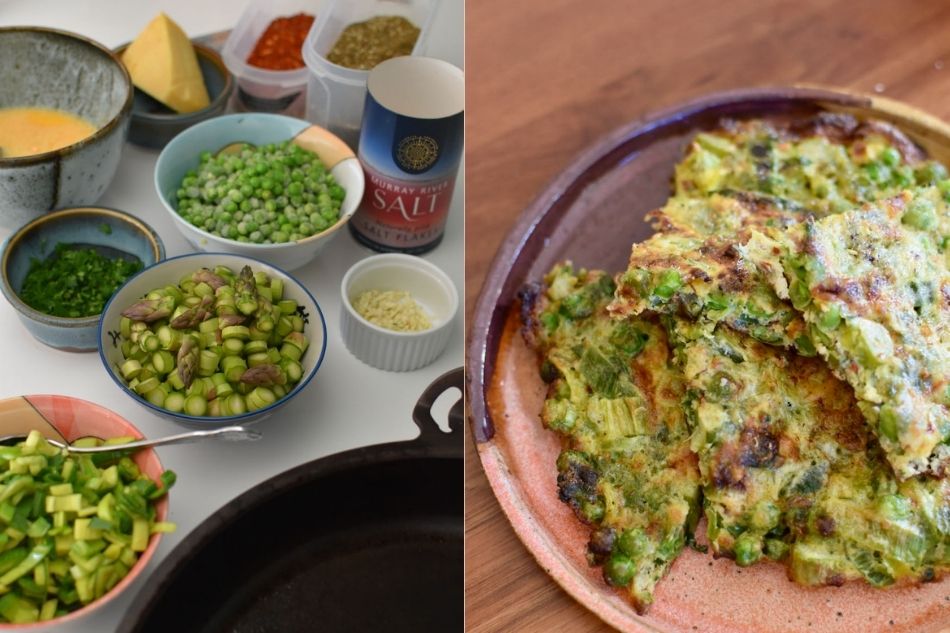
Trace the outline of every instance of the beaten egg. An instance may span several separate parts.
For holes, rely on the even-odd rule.
[[[91,135],[96,131],[96,127],[87,121],[73,114],[60,110],[32,107],[18,107],[14,108],[0,108],[0,156],[7,158],[27,156],[47,152],[71,145]]]

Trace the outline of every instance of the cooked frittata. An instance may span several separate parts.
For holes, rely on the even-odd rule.
[[[896,473],[903,479],[922,473],[943,476],[950,462],[950,279],[947,245],[950,240],[950,209],[936,187],[908,190],[897,196],[844,213],[811,221],[770,237],[758,236],[747,247],[747,255],[758,262],[781,296],[787,297],[805,316],[813,344],[837,375],[853,386],[862,409]]]
[[[553,268],[540,287],[530,287],[521,293],[526,340],[538,351],[543,379],[550,384],[542,415],[543,423],[563,438],[563,450],[557,462],[559,495],[592,530],[588,551],[589,563],[602,566],[608,584],[627,588],[636,608],[642,612],[652,603],[654,588],[692,535],[699,515],[699,476],[695,457],[689,448],[689,434],[681,404],[685,392],[681,374],[672,367],[665,330],[651,318],[611,321],[605,310],[615,288],[609,276],[597,271],[576,270],[568,263]]]
[[[935,183],[947,177],[947,171],[941,164],[925,160],[924,153],[896,128],[880,121],[860,121],[849,115],[822,113],[813,117],[784,123],[764,120],[726,121],[716,130],[698,134],[690,145],[685,158],[676,166],[674,197],[703,197],[726,190],[761,192],[798,205],[814,215],[825,215],[850,209],[858,204],[894,194],[909,186]]]
[[[836,379],[819,358],[809,358],[763,343],[721,324],[710,332],[678,317],[670,320],[670,330],[687,383],[686,407],[693,425],[692,448],[699,457],[705,501],[708,540],[714,552],[735,558],[740,565],[749,565],[765,555],[778,559],[784,556],[793,537],[785,519],[788,514],[813,503],[816,492],[838,460],[865,453],[868,435],[849,387]]]
[[[721,128],[698,134],[675,170],[673,195],[665,206],[647,215],[657,234],[632,247],[628,268],[613,281],[606,274],[559,265],[523,298],[526,340],[537,350],[549,389],[541,419],[565,441],[558,465],[560,495],[592,529],[588,559],[603,566],[608,583],[627,587],[639,611],[650,604],[654,587],[689,538],[701,505],[711,551],[746,566],[765,558],[785,562],[791,579],[805,585],[837,584],[860,579],[878,587],[904,580],[930,581],[950,569],[950,219],[948,174],[894,127],[841,115],[821,114],[801,122],[725,121]]]
[[[674,194],[664,207],[646,216],[658,233],[632,248],[627,271],[617,277],[618,291],[610,310],[617,319],[650,311],[679,314],[713,324],[723,322],[766,343],[797,348],[801,354],[814,354],[813,345],[804,334],[802,321],[788,302],[781,299],[752,263],[745,258],[741,248],[756,230],[773,232],[793,226],[815,216],[822,216],[890,195],[907,185],[936,182],[947,175],[941,164],[923,160],[922,152],[897,130],[882,123],[860,123],[850,116],[822,114],[798,123],[783,125],[765,121],[727,122],[718,130],[698,134],[690,145],[685,159],[676,167]]]
[[[754,228],[782,227],[797,223],[805,216],[781,209],[769,199],[758,195],[730,193],[726,195],[715,194],[705,199],[673,199],[663,208],[649,215],[660,232],[643,242],[633,245],[627,271],[617,277],[617,292],[608,309],[616,319],[648,311],[682,315],[713,326],[720,321],[767,343],[792,347],[796,340],[805,345],[804,352],[812,352],[806,339],[801,339],[805,325],[790,304],[777,296],[773,288],[752,262],[745,260],[737,246],[745,243]]]
[[[789,517],[789,528],[795,536],[789,552],[788,565],[790,579],[805,585],[829,584],[838,585],[850,580],[863,580],[879,588],[903,580],[933,581],[950,570],[950,481],[945,479],[917,478],[900,481],[892,474],[878,444],[870,442],[866,455],[856,451],[840,459],[821,481],[811,504]]]
[[[879,586],[907,579],[929,580],[950,567],[950,486],[933,479],[898,483],[869,431],[850,386],[836,378],[822,360],[763,344],[722,324],[711,333],[689,321],[674,316],[668,323],[687,384],[686,411],[693,428],[692,447],[699,457],[708,539],[714,553],[733,558],[742,567],[766,557],[787,562],[791,578],[806,585],[837,584],[858,578]]]

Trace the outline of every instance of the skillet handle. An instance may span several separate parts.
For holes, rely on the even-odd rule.
[[[433,418],[431,410],[433,405],[437,398],[450,388],[455,387],[461,391],[464,386],[463,381],[465,375],[461,367],[445,373],[433,381],[425,390],[419,398],[413,410],[413,420],[419,428],[421,433],[417,441],[429,444],[455,443],[462,431],[463,415],[463,402],[462,397],[452,406],[448,414],[450,433],[444,433]]]

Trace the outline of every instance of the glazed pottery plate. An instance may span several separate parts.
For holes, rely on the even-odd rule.
[[[585,559],[588,531],[557,497],[555,461],[560,447],[559,440],[538,422],[545,391],[533,353],[521,341],[516,293],[525,282],[538,280],[557,262],[570,259],[577,266],[616,272],[625,270],[631,244],[652,234],[643,214],[662,205],[669,196],[672,171],[695,132],[714,127],[721,118],[774,117],[804,117],[825,109],[893,122],[936,159],[946,162],[950,156],[950,125],[895,101],[817,88],[801,87],[719,93],[619,129],[582,155],[527,208],[504,241],[488,273],[476,307],[468,352],[467,391],[472,428],[485,472],[499,502],[520,538],[554,580],[586,607],[620,630],[631,632],[779,633],[822,632],[936,632],[950,628],[950,580],[881,590],[857,582],[841,587],[806,588],[789,582],[780,564],[764,563],[747,568],[687,548],[658,587],[654,604],[647,616],[639,616],[621,592],[610,588]]]

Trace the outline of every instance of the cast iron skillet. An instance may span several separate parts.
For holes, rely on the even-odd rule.
[[[462,399],[449,411],[450,434],[443,433],[432,418],[430,409],[439,395],[451,387],[463,388],[461,368],[442,375],[427,388],[414,407],[413,418],[422,433],[414,440],[360,448],[318,459],[273,477],[234,499],[201,524],[172,551],[134,601],[119,627],[119,633],[218,632],[376,631],[405,632],[461,630],[463,625]]]

